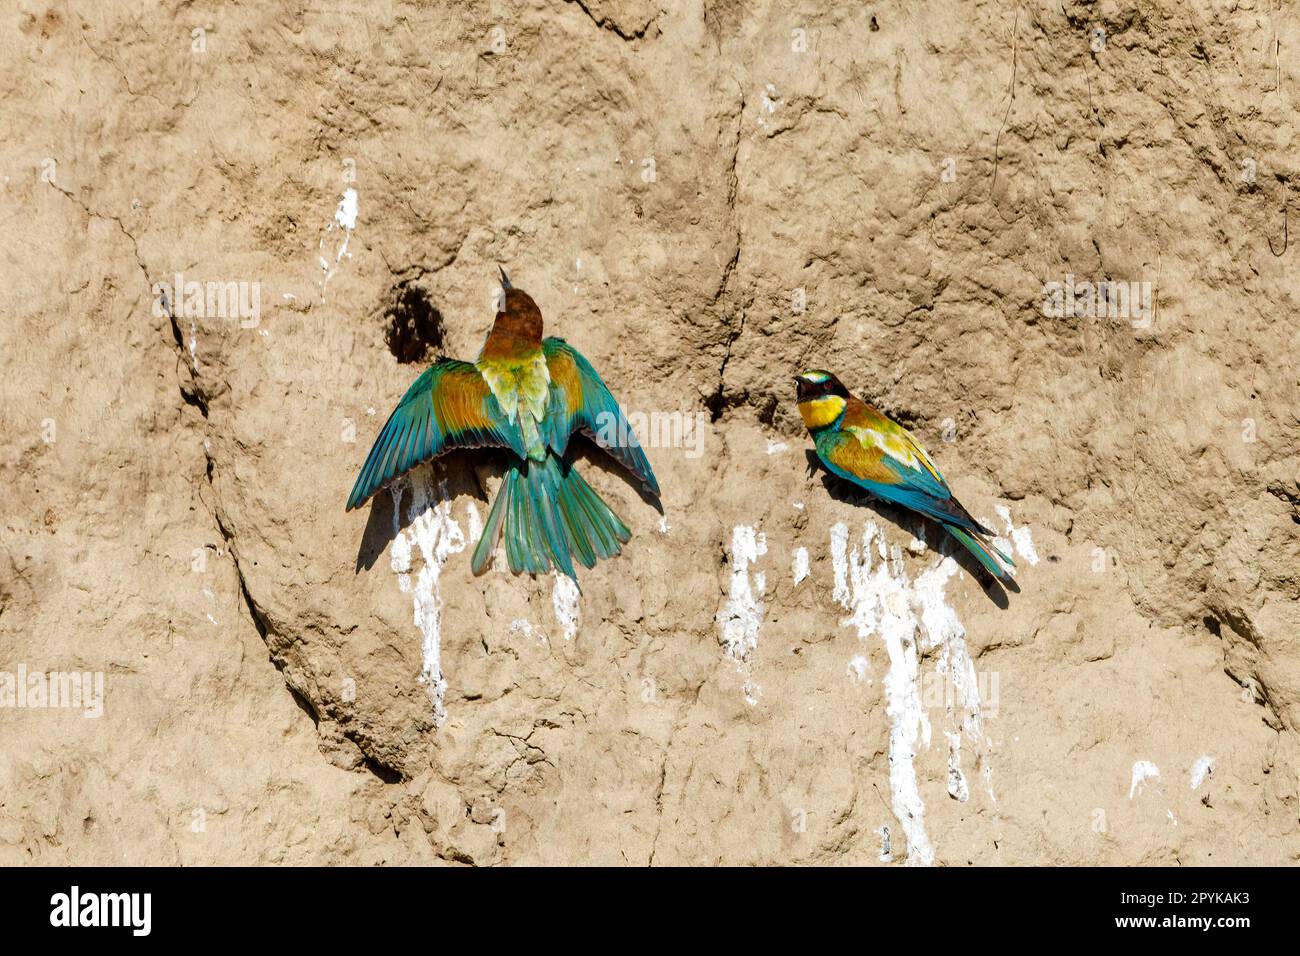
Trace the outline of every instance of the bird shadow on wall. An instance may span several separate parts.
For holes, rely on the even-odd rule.
[[[647,490],[644,486],[607,452],[586,435],[577,432],[572,438],[566,451],[565,459],[573,467],[577,467],[589,479],[593,470],[598,470],[610,477],[613,483],[621,484],[635,491],[644,503],[652,507],[662,516],[664,511],[660,498]],[[620,513],[619,517],[626,522],[630,520],[630,515]]]
[[[420,515],[445,503],[466,495],[477,500],[485,507],[480,511],[485,518],[488,499],[476,473],[476,466],[487,467],[491,473],[503,474],[506,466],[505,455],[478,449],[449,451],[431,463],[423,463],[400,476],[378,491],[370,500],[367,521],[361,537],[354,573],[371,570],[399,534],[404,532]],[[424,481],[427,501],[418,511],[414,507],[414,485]],[[393,491],[401,487],[400,506]],[[477,544],[477,539],[466,542],[469,549]]]
[[[815,452],[806,449],[810,475],[821,471],[821,480],[828,493],[833,499],[855,506],[865,506],[909,536],[917,536],[918,525],[924,528],[927,547],[945,557],[952,557],[958,565],[978,582],[986,595],[997,607],[1004,610],[1009,607],[1008,590],[1018,594],[1021,588],[1010,578],[1005,585],[993,577],[970,552],[956,543],[938,523],[891,504],[825,470]]]
[[[491,475],[499,479],[509,467],[509,456],[504,452],[488,449],[464,449],[447,452],[431,463],[419,465],[379,490],[370,500],[366,526],[362,533],[354,573],[371,570],[399,534],[404,532],[419,516],[443,503],[465,496],[475,499],[481,504],[480,515],[485,521],[490,507],[489,496],[479,475]],[[664,510],[658,498],[646,490],[593,442],[582,436],[574,436],[565,457],[572,466],[580,466],[586,477],[595,469],[607,473],[616,481],[633,488],[645,502],[663,516]],[[427,482],[427,500],[421,509],[414,510],[413,484]],[[401,485],[400,511],[396,512],[394,489]],[[465,543],[471,550],[479,543],[476,536]]]

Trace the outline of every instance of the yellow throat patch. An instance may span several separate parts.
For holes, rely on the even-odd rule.
[[[815,398],[799,402],[798,407],[802,418],[807,428],[813,430],[823,428],[833,423],[844,411],[847,402],[842,397],[835,395],[823,395]]]

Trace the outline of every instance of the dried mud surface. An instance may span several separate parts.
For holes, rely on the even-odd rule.
[[[0,707],[0,863],[434,863],[1277,864],[1297,858],[1300,706],[1300,384],[1296,366],[1298,277],[1285,206],[1296,170],[1299,18],[1265,3],[534,2],[467,6],[396,2],[18,3],[0,14],[3,203],[0,446],[5,506],[0,541],[0,669],[102,673],[103,716],[68,709]],[[592,452],[582,469],[635,533],[623,555],[582,576],[580,598],[555,580],[470,575],[468,548],[500,469],[490,457],[451,456],[349,515],[342,503],[385,414],[433,354],[473,357],[489,325],[498,262],[541,304],[549,330],[581,347],[627,407],[670,427],[648,451],[664,491],[662,516]],[[824,365],[919,434],[965,503],[1017,547],[1019,593],[989,592],[928,528],[809,472],[790,375]],[[1043,284],[1067,279],[1150,283],[1151,320],[1043,314]],[[258,315],[165,314],[154,291],[175,277],[256,285]]]

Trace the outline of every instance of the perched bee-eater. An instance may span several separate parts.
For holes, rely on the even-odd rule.
[[[976,521],[955,498],[944,478],[915,437],[877,409],[856,397],[828,370],[808,370],[796,376],[799,413],[815,441],[817,456],[830,472],[882,498],[938,521],[951,535],[964,545],[995,578],[1009,581],[1014,562],[988,540],[996,534]]]
[[[618,403],[588,361],[562,338],[542,338],[543,317],[532,297],[511,285],[502,269],[502,290],[495,321],[474,364],[442,357],[414,381],[388,419],[363,466],[347,502],[347,510],[359,507],[383,486],[420,463],[453,448],[498,447],[513,454],[470,564],[475,575],[483,571],[503,534],[510,570],[538,574],[555,569],[575,578],[573,558],[589,569],[600,559],[617,555],[631,532],[564,457],[573,433],[581,430],[637,478],[650,494],[660,494],[656,478]]]

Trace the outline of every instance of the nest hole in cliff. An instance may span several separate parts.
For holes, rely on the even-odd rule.
[[[385,339],[389,349],[398,361],[407,364],[426,361],[442,351],[445,333],[443,317],[431,300],[426,289],[406,279],[394,287],[390,304],[384,310]]]

